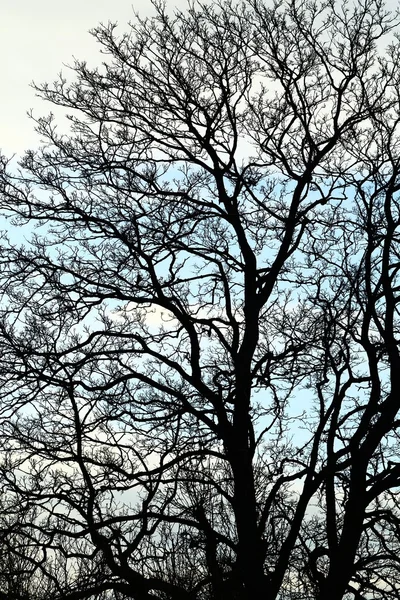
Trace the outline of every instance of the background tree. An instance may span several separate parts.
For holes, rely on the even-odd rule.
[[[18,174],[3,158],[0,189],[2,213],[32,234],[23,245],[3,236],[1,259],[1,481],[9,506],[30,518],[20,519],[18,532],[36,549],[32,563],[52,585],[52,598],[132,598],[136,600],[399,598],[399,459],[399,168],[400,77],[397,15],[389,14],[380,0],[358,0],[354,3],[290,1],[269,6],[257,0],[194,6],[169,17],[163,4],[155,4],[155,18],[135,21],[128,32],[118,37],[113,24],[93,30],[107,59],[99,69],[75,61],[73,83],[63,79],[35,88],[47,101],[70,110],[70,133],[58,133],[52,116],[35,121],[44,146],[25,155]]]

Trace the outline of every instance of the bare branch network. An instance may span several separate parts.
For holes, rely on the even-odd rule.
[[[155,3],[155,17],[135,20],[122,36],[111,23],[92,30],[106,58],[98,69],[76,60],[72,78],[35,86],[41,97],[69,113],[70,131],[59,133],[52,115],[35,120],[42,147],[26,153],[18,168],[3,156],[0,174],[0,210],[28,239],[22,244],[4,231],[0,259],[0,470],[2,515],[0,519],[0,600],[341,600],[398,599],[400,595],[399,417],[400,401],[400,70],[399,19],[380,0],[275,2],[222,0],[215,4],[194,3],[172,15],[162,3]]]

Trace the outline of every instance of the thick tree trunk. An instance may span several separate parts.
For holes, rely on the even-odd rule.
[[[352,475],[342,532],[339,543],[336,550],[331,557],[329,572],[317,600],[325,600],[329,597],[332,600],[342,600],[347,590],[348,585],[353,573],[356,554],[362,532],[365,510],[365,488],[366,466],[363,461],[354,465]]]
[[[243,586],[242,594],[238,596],[246,600],[254,600],[261,598],[268,600],[265,588],[266,579],[264,575],[263,564],[263,558],[260,534],[257,527],[258,523],[251,451],[239,447],[231,453],[231,461],[235,486],[234,499],[234,506],[238,539],[238,548],[237,561],[239,576]]]

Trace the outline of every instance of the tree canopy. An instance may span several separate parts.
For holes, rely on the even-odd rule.
[[[22,244],[10,231],[2,233],[0,261],[0,469],[2,516],[0,523],[0,598],[11,600],[221,600],[398,599],[400,592],[400,443],[400,320],[400,55],[398,15],[387,10],[381,0],[275,2],[221,0],[212,4],[196,2],[172,14],[163,3],[155,3],[153,18],[135,18],[125,34],[109,23],[92,30],[106,58],[98,69],[76,59],[72,78],[34,86],[43,99],[68,111],[70,130],[58,131],[53,115],[35,120],[42,147],[27,151],[18,168],[3,156],[0,173],[0,212],[27,237]]]

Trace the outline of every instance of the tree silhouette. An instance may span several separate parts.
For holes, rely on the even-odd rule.
[[[99,69],[76,60],[71,84],[64,78],[35,88],[44,99],[69,111],[70,133],[58,133],[53,116],[35,120],[43,147],[25,154],[18,171],[3,157],[0,181],[1,212],[30,235],[23,244],[4,234],[1,248],[0,477],[8,508],[18,517],[18,540],[30,540],[31,580],[47,582],[53,599],[208,600],[398,598],[400,593],[399,436],[400,102],[398,19],[378,0],[357,0],[353,3],[287,1],[268,5],[259,0],[193,5],[173,16],[157,3],[153,19],[135,18],[129,32],[118,37],[113,24],[92,31],[107,58]],[[1,528],[10,557],[16,557],[15,531]]]

